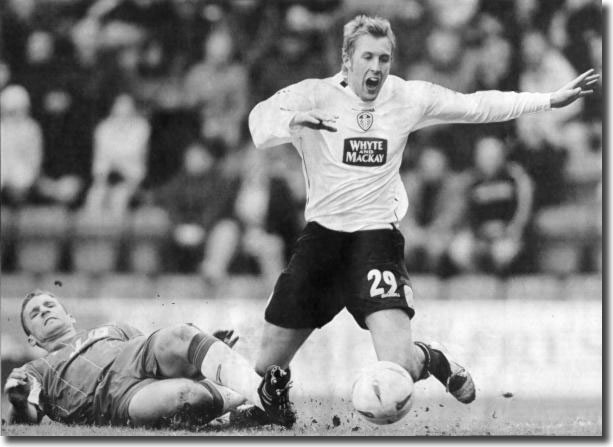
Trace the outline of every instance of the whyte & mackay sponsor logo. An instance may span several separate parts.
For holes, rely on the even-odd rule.
[[[348,138],[344,140],[343,163],[350,165],[361,166],[380,166],[386,163],[387,157],[387,140],[378,138],[355,137],[357,138]]]

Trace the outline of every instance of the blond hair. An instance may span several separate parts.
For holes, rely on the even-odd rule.
[[[355,49],[355,42],[360,36],[368,34],[377,37],[387,37],[390,41],[393,51],[396,45],[396,39],[388,20],[378,16],[372,17],[365,15],[359,15],[344,25],[342,54],[351,57]]]

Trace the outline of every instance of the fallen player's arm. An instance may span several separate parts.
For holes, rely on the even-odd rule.
[[[17,407],[14,404],[10,407],[8,415],[8,420],[10,424],[38,424],[42,418],[37,408],[32,404],[26,401],[26,405]]]
[[[8,399],[11,404],[8,417],[9,423],[30,424],[38,424],[42,418],[42,415],[34,404],[29,401],[29,396],[32,390],[33,380],[27,373],[24,368],[15,368],[10,374],[5,385],[4,391],[7,395]]]
[[[414,130],[432,125],[448,123],[480,123],[501,122],[515,119],[524,114],[538,112],[567,106],[576,100],[592,93],[591,86],[598,81],[599,75],[589,70],[553,93],[525,93],[493,91],[482,91],[470,94],[464,94],[430,83],[426,83],[424,103],[424,117]]]

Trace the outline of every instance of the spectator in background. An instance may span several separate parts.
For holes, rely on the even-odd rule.
[[[212,142],[194,141],[185,149],[183,160],[183,167],[177,175],[155,192],[156,202],[168,212],[172,227],[170,244],[166,258],[168,262],[167,268],[172,271],[195,272],[201,264],[205,278],[214,283],[218,282],[226,275],[229,264],[236,250],[238,242],[238,231],[236,223],[230,219],[236,193],[236,183],[223,174],[220,165],[224,150],[222,146]]]
[[[409,208],[407,214],[400,224],[400,228],[405,237],[405,257],[409,271],[425,271],[442,273],[443,264],[442,260],[457,228],[461,221],[463,211],[462,190],[462,181],[460,175],[454,175],[449,168],[447,156],[442,148],[433,145],[424,147],[418,161],[417,170],[403,174],[402,179],[409,196]]]
[[[421,80],[435,83],[459,92],[466,93],[474,91],[477,66],[477,54],[472,50],[467,49],[462,41],[461,34],[457,31],[439,28],[435,28],[426,39],[426,60],[410,67],[404,78],[408,79]]]
[[[257,265],[254,270],[273,282],[291,255],[291,249],[300,231],[299,212],[296,201],[286,177],[289,170],[289,159],[292,149],[273,151],[255,151],[251,147],[248,151],[242,179],[234,208],[235,215],[240,225],[242,234],[240,249],[240,254],[243,262],[253,260]]]
[[[17,80],[30,93],[32,106],[32,113],[35,119],[41,120],[51,107],[58,109],[66,110],[70,104],[70,100],[67,88],[69,81],[70,70],[65,67],[66,62],[58,57],[56,37],[49,31],[38,29],[32,31],[27,38],[25,52],[25,63],[24,70],[17,74]]]
[[[517,81],[513,65],[513,48],[511,42],[501,35],[495,34],[485,38],[478,51],[477,69],[476,76],[476,90],[486,90],[517,91]]]
[[[28,93],[21,85],[10,85],[0,92],[0,141],[1,147],[0,154],[1,158],[0,163],[1,172],[0,177],[0,185],[3,204],[19,206],[31,198],[32,189],[40,174],[43,152],[42,133],[39,125],[30,115],[30,101]]]
[[[11,67],[12,71],[17,72],[21,72],[24,68],[24,55],[28,37],[33,27],[35,12],[37,6],[35,0],[9,0],[0,2],[0,40],[2,48],[2,56]]]
[[[18,77],[31,95],[33,116],[40,124],[43,136],[44,155],[41,175],[34,192],[34,201],[46,203],[58,203],[70,206],[76,205],[81,197],[84,186],[85,169],[89,169],[87,162],[88,154],[80,144],[79,134],[84,128],[83,116],[76,110],[79,106],[75,106],[73,79],[73,65],[71,64],[69,48],[66,42],[61,42],[49,31],[37,29],[29,35],[26,47],[26,70]]]
[[[437,26],[449,29],[459,29],[467,27],[477,12],[479,7],[479,0],[456,0],[452,2],[445,0],[428,0],[426,3]]]
[[[202,124],[202,136],[207,139],[220,138],[228,147],[235,147],[240,142],[242,125],[247,112],[248,88],[248,78],[246,69],[235,60],[236,51],[230,30],[224,27],[219,27],[211,32],[205,41],[203,59],[190,68],[185,77],[185,98],[189,107],[200,109]]]
[[[536,181],[536,204],[538,208],[548,205],[559,203],[563,198],[565,192],[563,175],[565,152],[567,148],[564,129],[568,122],[579,116],[584,103],[580,99],[566,108],[556,110],[551,113],[526,116],[516,119],[516,127],[520,145],[518,149],[517,158]],[[523,66],[519,79],[519,90],[524,91],[550,91],[560,87],[569,79],[578,75],[571,65],[558,50],[551,46],[544,34],[537,30],[531,30],[524,34],[521,43],[521,54]]]
[[[251,68],[251,79],[253,83],[252,96],[252,102],[256,103],[262,98],[270,96],[285,86],[299,81],[307,77],[325,77],[329,72],[328,61],[321,57],[325,52],[325,38],[316,31],[301,31],[281,29],[278,38],[268,50],[263,57],[256,61]]]
[[[523,69],[520,74],[519,87],[521,91],[550,91],[560,87],[569,79],[576,77],[577,73],[569,62],[558,50],[551,46],[544,34],[537,30],[531,30],[524,35],[521,44],[521,52],[523,63]],[[568,107],[557,110],[550,114],[541,114],[522,117],[517,120],[518,133],[521,140],[529,149],[537,150],[546,145],[557,147],[564,147],[564,142],[561,138],[561,130],[566,122],[581,113],[583,101],[577,101]]]
[[[484,137],[477,142],[475,150],[475,169],[470,175],[465,201],[467,228],[456,236],[449,247],[449,255],[453,264],[462,271],[481,271],[491,273],[506,274],[513,268],[513,264],[522,251],[525,232],[532,215],[532,203],[533,189],[531,180],[520,166],[506,160],[506,147],[501,140],[491,137]]]
[[[88,193],[86,204],[88,211],[95,213],[110,213],[117,218],[123,216],[135,195],[146,173],[148,147],[150,132],[150,126],[146,118],[139,113],[134,100],[130,95],[122,94],[116,97],[108,117],[97,125],[94,136],[94,156],[92,172],[93,178],[93,183]]]

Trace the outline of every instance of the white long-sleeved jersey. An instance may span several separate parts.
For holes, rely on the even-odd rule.
[[[403,151],[410,132],[429,126],[444,123],[479,123],[507,121],[526,113],[550,110],[550,94],[489,91],[470,94],[461,94],[430,83],[419,81],[405,81],[393,75],[388,77],[377,98],[371,102],[364,102],[348,87],[340,73],[327,79],[308,79],[281,90],[268,99],[256,105],[249,115],[249,126],[256,148],[264,148],[291,142],[297,149],[303,161],[303,171],[307,186],[306,221],[315,221],[332,230],[348,232],[371,229],[386,228],[402,219],[408,208],[408,198],[399,174]],[[296,112],[319,109],[340,117],[335,125],[339,131],[316,130],[300,126],[289,127]]]

